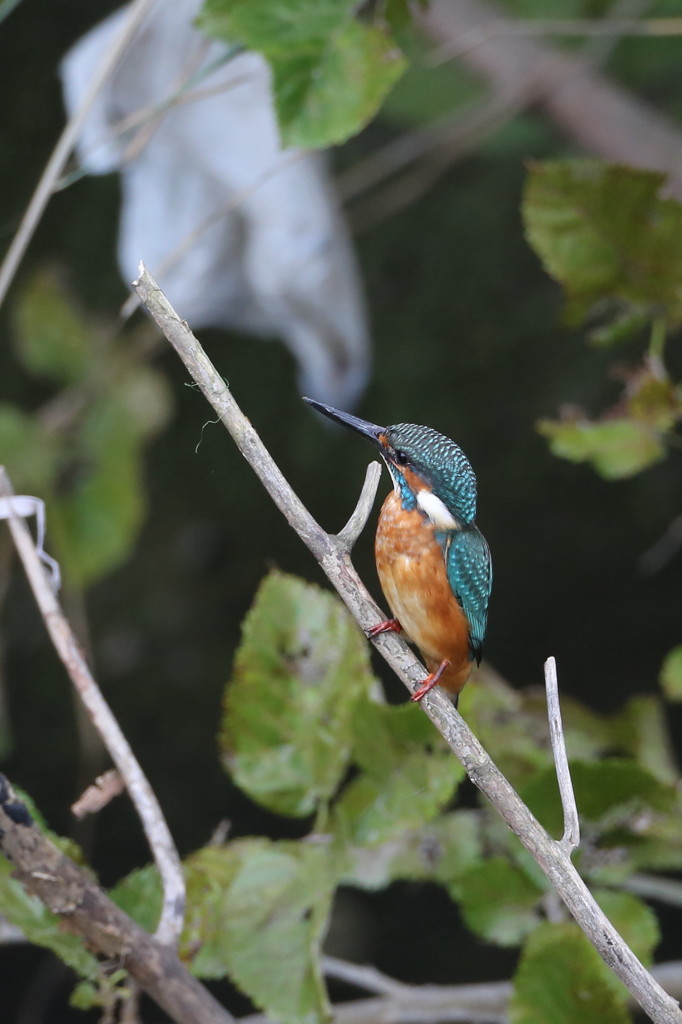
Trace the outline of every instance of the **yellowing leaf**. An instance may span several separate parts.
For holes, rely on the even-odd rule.
[[[352,745],[352,716],[356,701],[373,683],[366,640],[338,598],[296,578],[274,571],[264,580],[243,626],[243,638],[236,657],[233,679],[228,686],[220,741],[225,763],[239,786],[253,799],[282,815],[304,816],[313,812],[320,801],[329,801],[347,769]]]
[[[552,453],[574,462],[590,462],[601,475],[608,479],[617,479],[631,476],[661,460],[665,454],[665,448],[659,437],[644,423],[631,419],[618,418],[595,423],[584,420],[561,422],[544,420],[538,423],[538,431],[549,439]]]
[[[682,205],[659,195],[666,176],[656,172],[608,164],[593,160],[543,162],[533,166],[529,174],[524,203],[524,215],[528,238],[542,259],[547,270],[565,287],[575,319],[580,318],[598,301],[617,299],[638,309],[646,307],[664,317],[670,325],[682,322],[682,286],[678,269],[682,263]]]

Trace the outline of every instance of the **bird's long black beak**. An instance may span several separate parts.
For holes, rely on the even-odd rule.
[[[364,436],[377,447],[381,449],[384,446],[381,439],[381,435],[385,435],[387,428],[377,425],[346,412],[341,411],[310,398],[305,397],[302,399],[314,408],[328,417],[356,431]]]

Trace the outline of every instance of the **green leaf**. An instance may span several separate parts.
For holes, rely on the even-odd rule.
[[[246,839],[221,847],[207,847],[187,860],[188,912],[180,951],[197,975],[207,978],[229,977],[270,1017],[286,1024],[313,1024],[328,1019],[330,1010],[319,968],[320,946],[326,926],[335,882],[333,858],[324,846],[300,842],[273,842],[263,839]]]
[[[49,911],[39,899],[27,893],[20,882],[11,877],[13,869],[10,863],[0,854],[0,906],[3,915],[12,924],[20,929],[28,941],[52,951],[66,964],[82,977],[94,981],[98,980],[100,969],[97,958],[87,950],[81,937],[63,930],[61,919]]]
[[[243,625],[243,638],[235,660],[234,676],[227,690],[220,743],[225,764],[240,787],[254,800],[278,813],[301,817],[309,814],[333,796],[348,766],[352,744],[352,718],[355,702],[373,685],[367,645],[360,630],[337,598],[315,586],[275,571],[264,580]]]
[[[19,409],[8,403],[0,403],[0,450],[3,462],[6,467],[16,492],[43,495],[51,488],[52,479],[58,464],[58,450],[54,439],[35,418],[25,414]]]
[[[546,706],[533,706],[526,697],[492,673],[486,672],[484,676],[465,689],[460,700],[463,716],[484,746],[495,750],[497,763],[503,773],[510,776],[518,787],[526,777],[533,778],[553,761],[548,741],[541,742],[540,737],[547,737],[547,717]]]
[[[617,884],[634,871],[641,870],[666,871],[682,869],[682,799],[678,796],[676,805],[670,813],[663,815],[644,815],[635,834],[627,837],[627,846],[624,842],[620,853],[627,852],[627,859],[624,872],[601,870],[597,873],[593,871],[592,877],[608,884]]]
[[[679,395],[673,381],[659,370],[654,370],[646,364],[627,375],[627,410],[630,417],[660,433],[669,431],[680,417],[681,412]]]
[[[576,925],[567,924],[545,924],[536,929],[527,940],[515,978],[510,1010],[510,1024],[630,1024],[631,1019],[626,1006],[626,993],[615,984],[610,970]]]
[[[600,823],[602,827],[625,826],[643,809],[664,814],[671,812],[675,802],[674,786],[664,784],[648,771],[633,761],[619,758],[606,758],[596,762],[570,762],[571,774],[579,814],[585,821]],[[554,768],[550,767],[528,783],[521,791],[521,795],[532,811],[552,834],[560,835],[563,825],[563,817]]]
[[[405,69],[405,62],[393,40],[380,28],[350,21],[314,55],[302,54],[272,58],[276,106],[283,144],[288,147],[319,148],[343,142],[366,125],[378,110],[385,96]]]
[[[61,289],[54,274],[42,271],[34,276],[20,294],[16,310],[16,339],[19,355],[26,368],[35,374],[52,378],[62,383],[70,383],[80,380],[87,371],[87,363],[92,358],[94,348],[91,330]]]
[[[156,928],[161,914],[163,893],[157,867],[150,865],[134,871],[117,883],[115,887],[109,891],[109,897],[138,924],[148,932],[152,933]]]
[[[662,782],[676,784],[679,778],[679,773],[669,731],[664,708],[661,699],[652,695],[632,697],[611,721],[611,747],[630,756],[649,772]]]
[[[524,203],[524,214],[528,238],[541,258],[548,272],[565,286],[574,320],[580,318],[598,301],[615,299],[662,314],[670,325],[682,322],[682,287],[679,271],[682,261],[682,206],[673,200],[661,198],[659,193],[665,181],[664,174],[589,160],[538,163],[530,169]]]
[[[82,981],[74,987],[69,999],[69,1005],[75,1008],[85,1010],[93,1009],[97,1007],[105,1009],[110,1015],[114,1007],[122,1001],[130,997],[132,990],[127,984],[128,974],[125,969],[120,968],[110,973],[101,972],[97,984],[89,981]],[[107,1014],[102,1017],[106,1019]]]
[[[454,899],[458,901],[464,920],[470,929],[487,940],[505,946],[518,944],[537,927],[539,922],[538,903],[544,892],[518,867],[502,857],[493,857],[473,866],[450,886],[449,890]]]
[[[405,830],[382,844],[367,846],[354,845],[346,848],[347,865],[341,883],[371,890],[382,888],[399,879],[420,880],[432,880],[448,886],[482,858],[480,811],[461,810],[442,815],[425,825]]]
[[[581,420],[561,422],[544,420],[538,423],[537,428],[540,433],[549,438],[551,451],[556,455],[577,463],[587,461],[606,479],[617,479],[631,476],[661,460],[665,454],[665,448],[659,437],[644,423],[631,419],[620,418],[606,420],[598,423]]]
[[[335,806],[331,827],[340,837],[362,845],[378,844],[399,836],[404,830],[420,826],[434,817],[452,798],[458,784],[464,776],[464,769],[434,731],[431,723],[415,705],[389,706],[365,700],[356,706],[353,731],[355,742],[352,759],[362,770],[346,789]]]
[[[200,26],[210,34],[261,52],[271,63],[275,103],[283,145],[319,149],[343,141],[363,127],[376,112],[384,98],[404,69],[405,61],[385,25],[362,22],[352,17],[356,5],[348,0],[292,0],[284,5],[278,0],[207,0],[199,20]]]
[[[355,4],[354,0],[257,0],[205,0],[197,23],[202,30],[232,42],[236,41],[267,55],[305,50],[314,51],[352,17]]]
[[[593,892],[594,897],[608,918],[635,954],[646,965],[652,964],[654,951],[660,940],[660,931],[658,921],[653,911],[640,898],[627,892],[598,889]]]
[[[54,502],[50,512],[51,533],[56,539],[60,559],[67,574],[77,583],[86,585],[122,563],[128,555],[139,530],[145,511],[142,458],[144,441],[164,422],[168,413],[167,389],[164,380],[154,371],[136,368],[110,380],[110,391],[93,401],[84,415],[76,447],[72,454],[72,486],[65,495]]]
[[[682,700],[682,644],[671,650],[666,656],[663,662],[660,675],[660,684],[663,691],[668,700],[678,702]]]
[[[399,79],[387,98],[382,109],[382,119],[387,119],[398,127],[423,132],[432,124],[435,130],[453,120],[453,112],[464,108],[482,93],[482,86],[455,65],[427,66],[428,47],[425,41],[419,49],[413,45],[410,49],[410,63],[404,75]]]
[[[629,305],[624,309],[616,303],[612,319],[608,322],[590,330],[589,335],[590,342],[597,346],[605,347],[618,344],[629,340],[644,330],[650,319],[650,311],[635,305]],[[609,304],[610,310],[613,311],[613,304]]]

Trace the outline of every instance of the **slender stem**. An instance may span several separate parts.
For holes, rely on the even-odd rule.
[[[334,957],[327,956],[322,958],[322,968],[326,976],[340,980],[369,992],[380,994],[404,995],[411,991],[411,987],[387,975],[371,966],[360,965]]]
[[[83,124],[98,93],[118,63],[125,48],[156,0],[136,0],[130,7],[129,12],[122,29],[114,41],[109,52],[103,58],[98,73],[93,79],[80,107],[67,123],[46,166],[0,269],[0,305],[2,304],[26,249],[59,179]]]
[[[682,884],[680,880],[663,876],[643,874],[635,874],[620,882],[623,888],[648,900],[653,900],[671,906],[682,908]]]
[[[545,680],[550,736],[560,794],[564,816],[564,832],[560,843],[568,856],[580,845],[580,828],[578,812],[568,762],[559,701],[556,663],[554,657],[549,657],[545,663]]]
[[[98,776],[94,783],[90,785],[72,805],[71,810],[75,817],[82,818],[100,811],[111,802],[114,798],[125,790],[125,783],[118,771],[111,769]]]
[[[483,792],[537,862],[595,948],[656,1024],[682,1024],[681,1008],[655,981],[606,917],[573,866],[562,845],[549,836],[504,777],[446,696],[434,688],[420,705],[463,764],[471,780]],[[192,377],[219,416],[274,501],[310,550],[360,625],[367,630],[380,612],[354,570],[347,552],[317,524],[290,487],[186,323],[181,320],[142,264],[139,279],[132,284],[147,310],[179,354]],[[426,678],[426,671],[401,638],[389,633],[378,636],[376,646],[411,692]]]
[[[368,465],[365,478],[359,499],[354,510],[345,526],[337,535],[337,540],[349,553],[363,530],[366,524],[374,503],[382,469],[381,464],[375,461]]]
[[[157,938],[164,943],[175,944],[182,930],[185,901],[185,886],[181,863],[170,832],[155,794],[133,753],[117,721],[105,700],[88,666],[81,649],[63,612],[38,553],[33,539],[18,509],[12,513],[12,487],[4,468],[0,467],[0,496],[8,501],[12,514],[7,518],[11,534],[51,640],[71,679],[92,721],[123,779],[139,816],[162,880],[164,894],[162,911],[156,933]]]

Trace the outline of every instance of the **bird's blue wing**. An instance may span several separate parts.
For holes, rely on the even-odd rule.
[[[489,597],[492,585],[492,565],[488,545],[481,533],[475,527],[468,529],[462,529],[451,534],[446,545],[446,568],[449,583],[468,620],[470,629],[470,643],[472,654],[480,663],[483,641],[486,633]]]

